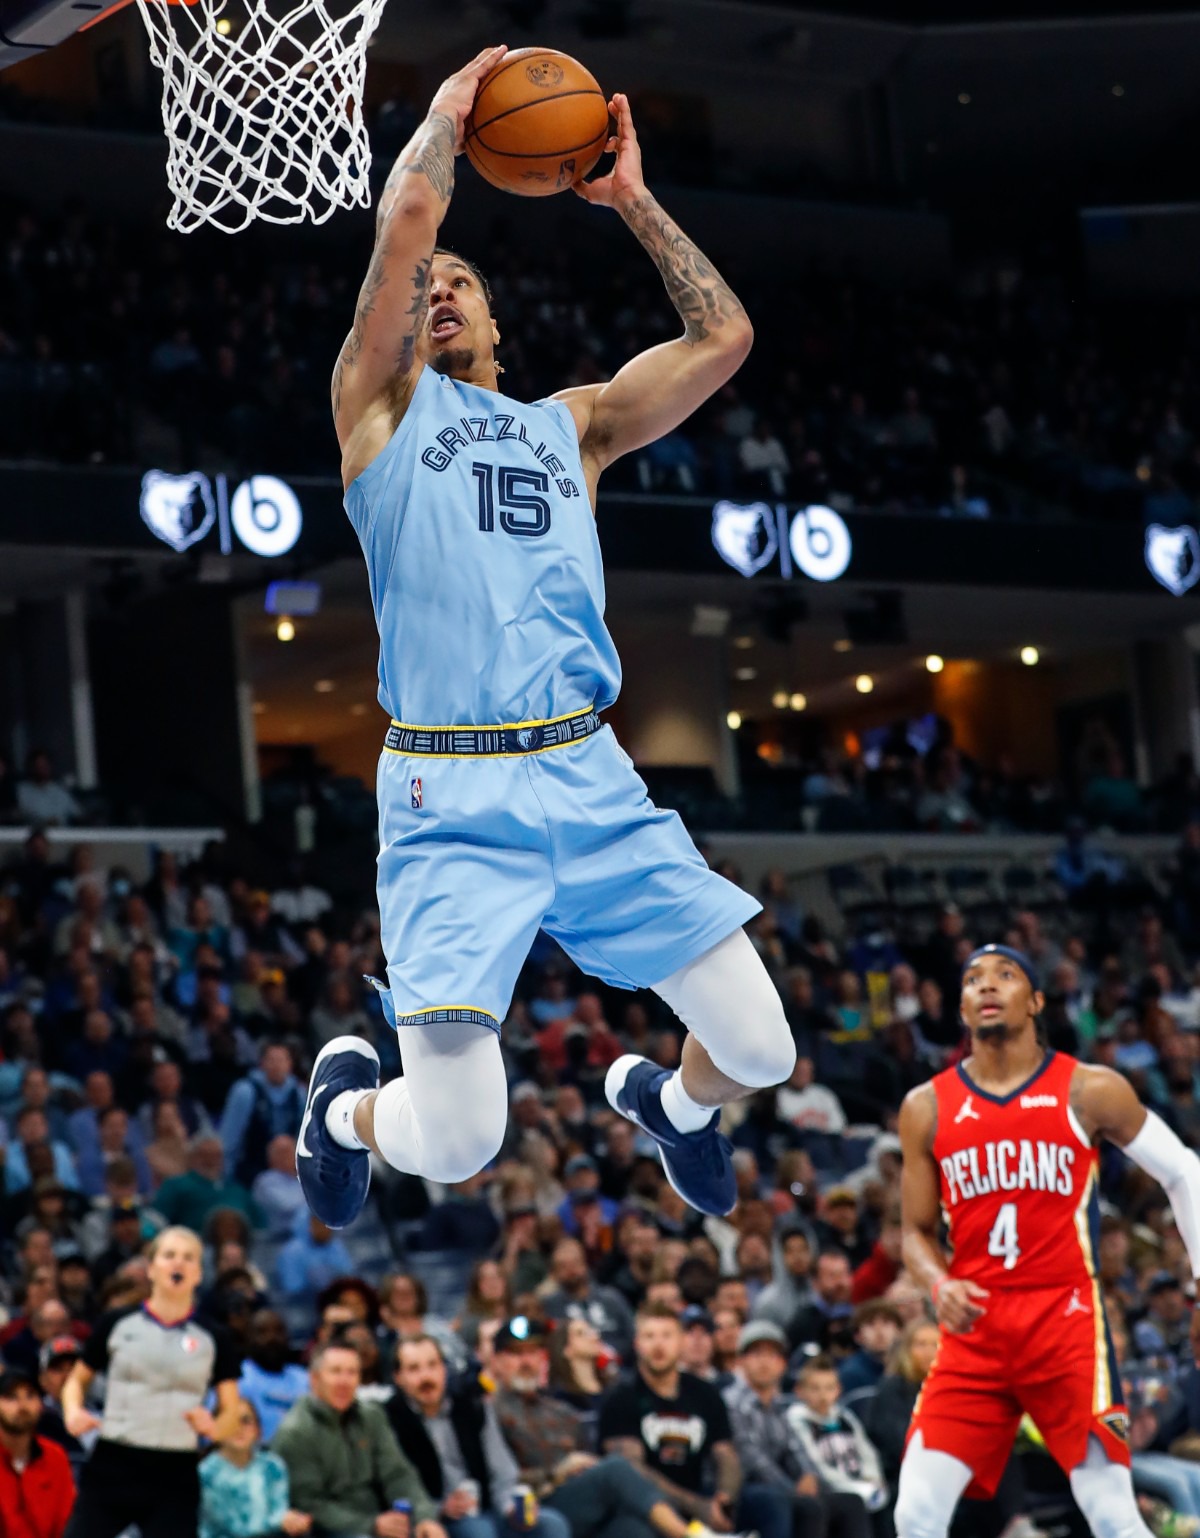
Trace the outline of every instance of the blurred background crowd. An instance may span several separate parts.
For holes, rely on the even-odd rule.
[[[1003,938],[1027,951],[1042,974],[1049,1044],[1118,1069],[1191,1145],[1200,1144],[1200,939],[1191,904],[1200,826],[1190,825],[1179,851],[1174,903],[1092,871],[1083,883],[1046,886],[1049,898],[996,915],[947,902],[930,915],[874,913],[831,934],[793,898],[784,872],[769,873],[750,932],[782,994],[800,1054],[791,1082],[729,1110],[740,1200],[727,1221],[691,1212],[666,1182],[649,1141],[607,1108],[602,1087],[606,1066],[626,1049],[677,1064],[681,1028],[653,995],[617,993],[579,974],[544,936],[532,950],[503,1032],[511,1092],[510,1129],[496,1164],[459,1186],[444,1189],[380,1168],[365,1218],[336,1235],[308,1216],[295,1179],[295,1145],[311,1056],[331,1036],[357,1032],[375,1044],[390,1075],[401,1057],[365,977],[384,971],[370,903],[339,903],[303,873],[268,891],[214,848],[190,866],[164,855],[142,885],[80,844],[61,865],[37,832],[0,872],[0,1309],[0,1436],[7,1385],[37,1380],[45,1429],[80,1465],[89,1448],[66,1433],[57,1405],[70,1366],[104,1312],[146,1296],[146,1244],[165,1223],[189,1226],[205,1241],[202,1316],[231,1335],[263,1445],[312,1394],[384,1406],[396,1436],[443,1400],[498,1422],[511,1461],[493,1469],[496,1520],[508,1521],[504,1479],[547,1499],[604,1457],[654,1479],[666,1512],[716,1531],[885,1533],[907,1418],[936,1339],[927,1300],[904,1274],[899,1247],[897,1110],[905,1093],[959,1055],[958,968],[973,944]],[[1104,1153],[1099,1263],[1131,1409],[1135,1474],[1157,1533],[1189,1533],[1200,1509],[1200,1382],[1188,1356],[1188,1263],[1164,1196],[1111,1149]],[[1072,1530],[1069,1495],[1030,1437],[1015,1455],[999,1500],[964,1517],[970,1534]],[[642,1390],[685,1405],[688,1429],[635,1445],[647,1422],[629,1406]],[[210,1512],[207,1538],[247,1538],[249,1532]],[[435,1505],[453,1494],[425,1455]],[[671,1538],[670,1515],[636,1517]],[[445,1522],[476,1520],[453,1500]]]
[[[735,291],[753,294],[760,281],[770,285],[771,333],[788,344],[759,346],[737,378],[684,425],[614,470],[605,485],[679,494],[757,496],[974,518],[1051,512],[1172,523],[1192,515],[1200,482],[1200,392],[1192,363],[1200,311],[1147,299],[1091,299],[1063,269],[1023,270],[1000,259],[961,267],[954,285],[896,285],[817,265],[759,276],[759,253],[752,246],[722,262]],[[214,462],[293,473],[327,474],[334,448],[327,407],[329,372],[353,308],[357,276],[338,249],[307,242],[171,236],[154,225],[99,220],[75,204],[56,217],[8,203],[0,217],[0,456],[99,465]],[[553,240],[522,240],[520,221],[502,219],[468,253],[485,272],[494,295],[508,393],[523,400],[609,377],[630,355],[678,330],[658,277],[632,239],[601,260],[587,228],[561,218]]]

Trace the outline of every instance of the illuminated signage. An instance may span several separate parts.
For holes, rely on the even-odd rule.
[[[230,498],[226,476],[220,473],[211,479],[199,471],[178,475],[151,469],[142,477],[140,511],[143,521],[156,537],[181,554],[204,538],[216,527],[221,554],[234,554],[233,536],[250,553],[268,559],[284,555],[295,546],[303,527],[302,509],[293,489],[285,482],[271,475],[253,475],[237,486]]]
[[[814,504],[796,513],[789,523],[786,505],[771,506],[763,502],[744,505],[722,500],[713,507],[711,537],[714,548],[724,561],[747,578],[768,567],[778,558],[781,576],[792,577],[795,569],[813,581],[833,582],[848,570],[852,553],[851,535],[845,521],[833,508]]]
[[[1171,528],[1153,523],[1146,529],[1144,555],[1147,568],[1156,581],[1176,596],[1181,596],[1200,580],[1200,537],[1195,529],[1189,526]]]

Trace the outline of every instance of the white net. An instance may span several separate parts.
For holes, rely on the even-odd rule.
[[[337,207],[370,206],[370,149],[362,107],[367,47],[387,0],[201,0],[177,5],[161,0],[137,0],[149,36],[151,57],[163,74],[162,110],[168,145],[167,176],[174,200],[167,221],[172,229],[188,233],[206,224],[234,233],[259,218],[273,223],[324,222]]]

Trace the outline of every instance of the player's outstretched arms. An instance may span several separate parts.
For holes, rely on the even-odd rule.
[[[431,261],[438,230],[448,209],[454,185],[454,158],[463,148],[464,123],[471,110],[480,82],[508,51],[504,45],[483,49],[470,64],[444,81],[435,94],[426,117],[392,167],[378,202],[375,247],[356,307],[353,326],[341,350],[332,376],[331,397],[335,425],[344,454],[364,415],[385,398],[391,404],[408,386],[415,371],[415,342],[427,314]]]
[[[902,1207],[902,1259],[916,1282],[931,1293],[940,1325],[952,1333],[966,1333],[985,1310],[983,1304],[989,1293],[975,1282],[951,1278],[940,1240],[941,1212],[939,1173],[932,1151],[937,1124],[937,1101],[932,1085],[922,1084],[908,1093],[899,1114],[899,1133],[902,1149],[901,1201]]]
[[[1200,1160],[1154,1112],[1146,1109],[1129,1083],[1119,1074],[1105,1067],[1080,1065],[1073,1074],[1070,1091],[1070,1107],[1088,1139],[1102,1136],[1117,1144],[1133,1162],[1153,1177],[1167,1194],[1180,1236],[1185,1244],[1194,1280],[1200,1278]],[[1200,1367],[1200,1306],[1192,1311],[1191,1341],[1194,1357]]]
[[[653,441],[679,425],[738,370],[750,350],[754,334],[744,307],[709,260],[663,210],[644,184],[640,151],[627,98],[616,94],[609,104],[618,130],[607,146],[617,154],[612,172],[596,181],[578,183],[574,189],[586,202],[615,208],[654,261],[685,327],[681,339],[650,348],[627,363],[607,384],[566,390],[560,395],[576,417],[584,457],[598,472],[618,457]]]

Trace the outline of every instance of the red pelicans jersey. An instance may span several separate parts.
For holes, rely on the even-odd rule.
[[[938,1120],[932,1150],[940,1171],[941,1199],[953,1252],[950,1274],[993,1290],[1093,1286],[1099,1217],[1097,1187],[1098,1156],[1069,1107],[1069,1087],[1077,1061],[1063,1053],[1048,1052],[1041,1066],[1027,1082],[1001,1098],[978,1089],[959,1065],[934,1077]]]

